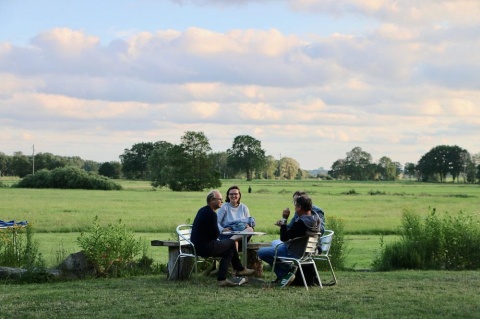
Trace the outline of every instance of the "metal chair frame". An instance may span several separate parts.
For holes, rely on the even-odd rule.
[[[179,260],[182,258],[194,258],[194,263],[190,271],[189,276],[190,277],[194,269],[196,275],[198,272],[197,262],[206,262],[207,259],[211,259],[211,257],[205,258],[199,257],[196,252],[195,245],[191,242],[190,238],[192,229],[192,224],[181,224],[176,227],[176,232],[178,237],[179,247],[179,254],[176,259],[172,270],[170,271],[169,280],[174,272]]]
[[[295,238],[283,243],[278,244],[275,248],[275,254],[272,269],[272,273],[274,272],[275,264],[278,263],[289,263],[294,265],[300,270],[305,288],[308,290],[308,287],[303,270],[302,269],[302,265],[306,265],[310,264],[314,266],[315,274],[320,284],[320,287],[323,288],[320,277],[315,262],[313,258],[317,250],[317,246],[319,241],[320,233],[309,233],[308,235],[300,237]],[[305,237],[308,237],[305,246],[304,252],[302,256],[298,258],[290,257],[285,257],[277,256],[278,247],[283,244],[301,240],[305,240]]]
[[[316,260],[323,261],[327,261],[329,266],[333,281],[324,285],[335,285],[337,281],[337,280],[329,255],[329,251],[331,247],[333,239],[334,234],[334,230],[325,230],[323,236],[321,236],[318,242],[318,247],[317,253],[313,255],[313,259]]]

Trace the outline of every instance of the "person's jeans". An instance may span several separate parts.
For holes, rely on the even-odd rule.
[[[273,267],[273,263],[275,254],[275,248],[279,243],[280,245],[277,250],[277,256],[284,257],[292,257],[297,258],[292,254],[291,254],[281,240],[273,240],[270,247],[263,247],[258,250],[258,257]],[[283,263],[277,262],[274,267],[274,271],[277,277],[277,278],[281,278],[287,274],[290,270],[290,264]]]

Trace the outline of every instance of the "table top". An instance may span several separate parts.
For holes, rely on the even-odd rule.
[[[225,231],[227,232],[222,232],[222,234],[227,235],[264,235],[267,233],[263,232],[259,232],[241,231]]]

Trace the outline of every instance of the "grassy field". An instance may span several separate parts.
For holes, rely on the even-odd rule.
[[[471,319],[480,317],[480,298],[478,294],[480,287],[480,272],[406,271],[384,273],[366,272],[337,272],[338,285],[322,289],[315,287],[307,291],[302,287],[270,288],[266,285],[249,283],[237,288],[217,288],[214,278],[201,276],[187,281],[168,281],[162,276],[147,276],[119,279],[104,279],[63,282],[48,284],[0,285],[0,319],[23,318],[51,319],[56,318],[111,318],[120,319],[143,318],[335,318],[339,319],[346,318],[446,318]]]
[[[347,260],[347,266],[357,268],[368,268],[375,252],[379,247],[379,234],[387,234],[384,241],[394,240],[397,229],[400,224],[402,211],[406,208],[414,208],[418,213],[426,214],[429,207],[435,207],[437,211],[455,213],[462,210],[480,220],[479,195],[480,187],[476,185],[454,184],[428,184],[404,181],[400,182],[347,182],[310,180],[300,181],[267,181],[263,180],[248,182],[240,180],[224,180],[220,189],[223,193],[231,185],[239,185],[242,190],[242,200],[249,208],[251,213],[257,220],[257,230],[267,232],[269,236],[254,238],[258,241],[269,241],[278,236],[278,228],[272,224],[280,217],[282,209],[286,207],[292,208],[291,195],[296,190],[305,190],[310,194],[315,204],[325,209],[328,229],[328,218],[332,216],[344,219],[348,246],[350,250]],[[76,239],[80,232],[89,230],[94,217],[98,216],[102,224],[114,223],[119,219],[148,243],[153,239],[173,239],[176,225],[192,221],[198,208],[205,205],[206,192],[173,192],[167,189],[153,190],[147,181],[121,181],[124,191],[96,191],[80,190],[0,188],[0,220],[27,220],[35,226],[35,239],[39,242],[41,251],[48,265],[55,265],[58,259],[79,249]],[[161,248],[150,248],[150,255],[160,262],[166,261],[166,250]],[[8,185],[16,181],[1,179],[3,185]],[[253,191],[250,195],[247,190],[250,185]]]
[[[480,318],[480,296],[480,272],[410,271],[385,272],[337,271],[338,284],[332,287],[305,289],[301,287],[279,289],[260,283],[250,283],[234,289],[218,289],[214,278],[201,276],[185,281],[170,282],[163,276],[146,276],[118,279],[97,279],[46,284],[0,284],[0,319],[21,318],[204,318],[212,317],[231,318],[316,318],[323,316],[338,318]],[[435,207],[437,211],[454,213],[463,210],[480,222],[479,185],[368,182],[306,181],[251,181],[227,180],[221,188],[223,194],[230,185],[238,184],[243,192],[242,201],[247,205],[258,224],[257,230],[266,231],[268,235],[255,238],[255,241],[269,241],[278,236],[278,230],[272,223],[280,217],[282,209],[288,206],[292,209],[291,196],[296,189],[308,191],[316,204],[325,210],[327,219],[332,216],[344,219],[348,247],[347,266],[357,269],[369,268],[382,233],[386,242],[395,240],[403,208],[412,208],[425,215],[430,207]],[[93,218],[98,215],[101,224],[115,223],[119,218],[147,244],[153,239],[173,239],[175,225],[192,221],[198,208],[204,205],[207,192],[188,192],[176,193],[166,189],[153,190],[147,182],[120,181],[124,187],[123,191],[44,190],[0,188],[0,220],[27,220],[35,225],[35,238],[48,266],[55,265],[67,255],[79,250],[77,239],[81,231],[89,231]],[[157,263],[166,263],[167,249],[160,247],[150,247],[149,253]],[[8,185],[16,181],[1,179],[2,185]],[[252,187],[253,193],[247,194],[248,186]]]

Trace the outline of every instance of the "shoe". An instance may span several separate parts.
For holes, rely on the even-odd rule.
[[[239,286],[239,284],[231,281],[228,279],[226,279],[222,281],[218,281],[218,286],[221,287],[228,287]]]
[[[235,283],[240,286],[241,285],[247,282],[247,278],[245,277],[233,277],[229,279],[231,281]]]
[[[241,271],[236,271],[236,276],[240,277],[241,276],[250,276],[254,274],[256,270],[245,268]]]
[[[286,275],[280,280],[279,287],[286,287],[291,284],[294,280],[295,279],[295,275],[292,273],[290,272]]]

